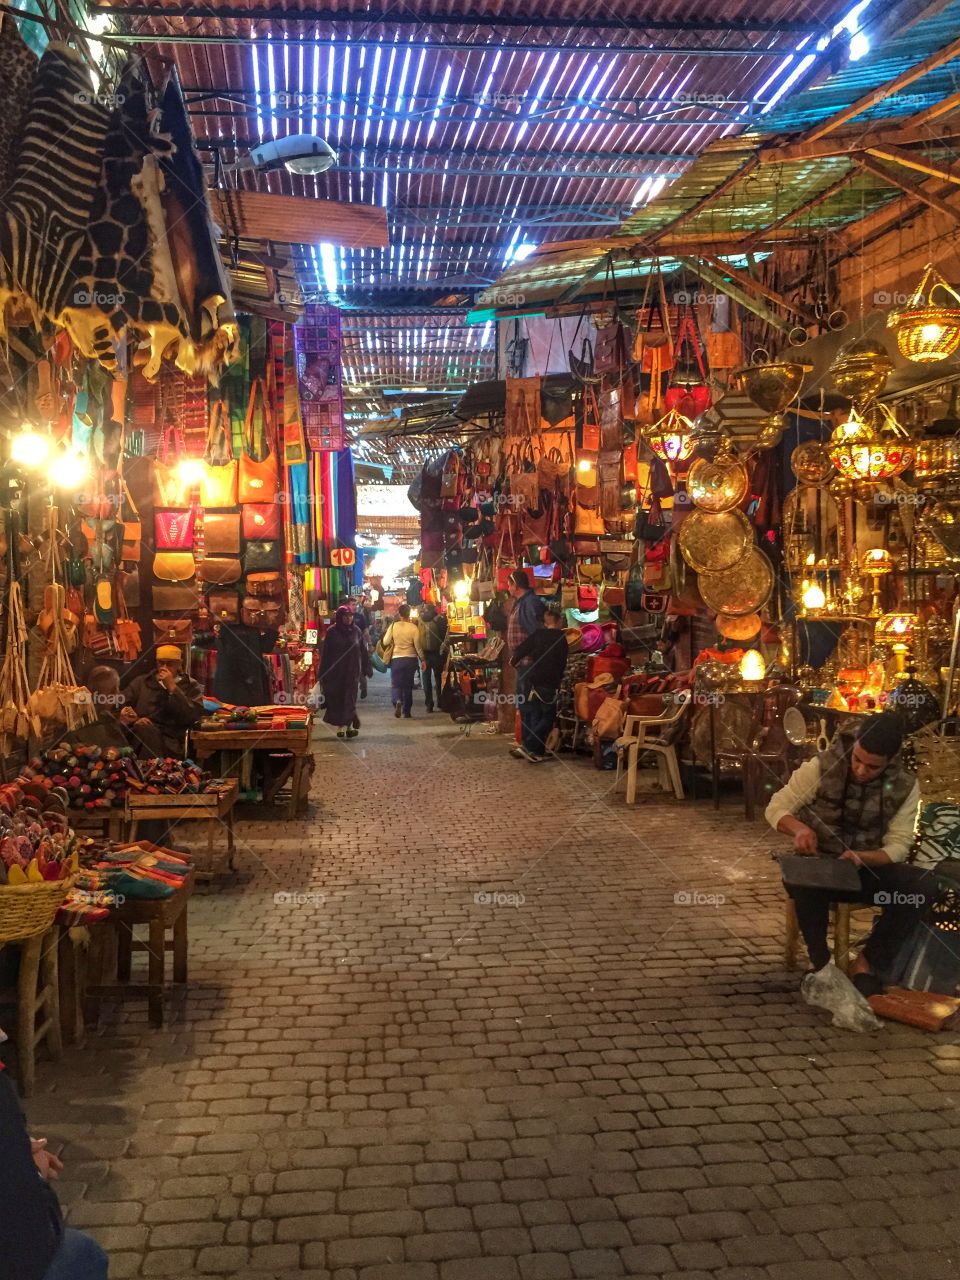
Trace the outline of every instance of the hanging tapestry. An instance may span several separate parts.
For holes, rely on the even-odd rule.
[[[310,448],[316,451],[340,451],[346,447],[341,372],[341,334],[340,313],[337,308],[311,304],[306,307],[302,322],[295,326],[296,362],[299,384],[302,425]]]

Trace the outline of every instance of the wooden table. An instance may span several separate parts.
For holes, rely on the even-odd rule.
[[[109,919],[90,926],[92,937],[101,942],[108,929],[116,930],[116,982],[102,981],[105,956],[100,952],[100,980],[87,986],[85,994],[87,1021],[95,1022],[98,1016],[101,999],[109,995],[126,999],[147,996],[150,1025],[162,1027],[164,1016],[164,997],[167,989],[165,963],[166,951],[173,952],[172,979],[174,983],[186,984],[188,977],[188,903],[194,887],[194,872],[190,871],[182,884],[170,897],[158,899],[129,899],[112,910]],[[148,953],[148,970],[146,983],[131,983],[132,954],[135,950]],[[148,925],[148,936],[145,942],[135,939],[133,931],[137,925]],[[165,937],[169,929],[172,938]]]
[[[239,791],[239,782],[235,777],[217,780],[204,792],[166,795],[132,791],[127,793],[124,814],[128,827],[128,839],[136,841],[138,822],[150,820],[183,821],[207,821],[208,840],[207,845],[210,862],[209,868],[198,869],[195,874],[202,879],[212,879],[214,875],[225,869],[234,870],[234,828],[233,811]],[[226,829],[227,840],[225,853],[218,863],[215,857],[214,840],[218,824]]]
[[[278,729],[254,727],[247,729],[223,728],[200,728],[192,731],[191,735],[194,758],[200,763],[217,752],[222,753],[222,771],[224,775],[240,778],[249,765],[254,752],[278,753],[285,752],[291,755],[289,766],[283,770],[264,794],[264,805],[270,805],[289,778],[291,786],[288,816],[293,818],[306,807],[301,798],[303,770],[310,752],[312,723],[309,719],[305,727],[293,729]]]

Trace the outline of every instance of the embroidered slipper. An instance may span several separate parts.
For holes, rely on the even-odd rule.
[[[111,579],[105,574],[101,574],[96,578],[95,589],[95,602],[94,609],[97,620],[102,627],[113,627],[116,622],[116,611],[114,605]]]

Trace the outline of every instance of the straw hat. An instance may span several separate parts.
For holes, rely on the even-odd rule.
[[[580,652],[582,648],[582,633],[580,628],[576,627],[568,627],[564,629],[567,641],[569,653],[573,653]]]

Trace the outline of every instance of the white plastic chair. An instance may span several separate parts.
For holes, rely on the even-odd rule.
[[[625,754],[627,762],[626,802],[632,806],[636,800],[638,759],[641,752],[652,752],[657,755],[661,781],[664,786],[671,786],[677,800],[685,799],[677,754],[671,731],[675,729],[690,705],[692,695],[689,690],[676,695],[676,705],[655,717],[628,715],[625,720],[623,735],[615,741],[618,749],[616,786],[620,784]]]

